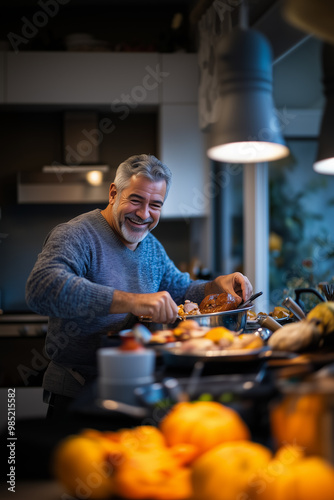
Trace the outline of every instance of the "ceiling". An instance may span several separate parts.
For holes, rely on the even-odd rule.
[[[75,33],[87,33],[97,40],[107,41],[109,50],[124,51],[147,51],[170,52],[178,49],[196,53],[198,46],[198,22],[214,0],[70,0],[54,1],[58,6],[57,14],[49,16],[44,26],[38,29],[36,34],[25,39],[25,43],[20,43],[20,50],[66,50],[66,36]],[[248,23],[267,37],[272,47],[274,63],[276,67],[275,82],[279,82],[275,96],[279,104],[286,104],[291,101],[302,106],[306,103],[317,103],[321,98],[320,73],[317,40],[309,41],[310,36],[289,24],[283,17],[282,10],[283,0],[215,0],[215,6],[220,20],[226,13],[230,13],[232,25],[238,25],[241,4],[247,1],[248,9]],[[8,33],[23,37],[25,25],[33,21],[41,10],[42,0],[2,0],[0,6],[0,39],[8,43]],[[182,21],[178,29],[172,29],[172,23],[176,13],[181,13]],[[290,86],[291,76],[295,70],[295,86]]]
[[[38,30],[38,34],[20,46],[24,50],[61,50],[63,41],[68,34],[80,32],[89,33],[99,39],[107,40],[115,47],[143,50],[154,50],[169,51],[168,43],[171,36],[171,25],[175,14],[179,12],[184,17],[177,34],[182,40],[186,51],[196,51],[197,46],[196,31],[197,24],[202,15],[213,2],[213,0],[70,0],[62,5],[59,1],[57,14],[49,17],[47,23]],[[42,2],[35,0],[2,0],[0,10],[0,40],[6,40],[9,32],[21,36],[24,22],[31,22],[41,9]],[[254,25],[264,19],[273,6],[282,4],[280,0],[248,0],[248,13],[249,25]],[[216,0],[218,8],[230,12],[233,24],[238,23],[239,9],[244,0]]]

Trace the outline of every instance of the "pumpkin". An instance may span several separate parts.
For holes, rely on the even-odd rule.
[[[252,481],[257,471],[267,466],[272,457],[271,451],[267,448],[260,444],[249,441],[235,441],[224,443],[208,451],[202,455],[193,463],[191,480],[194,494],[191,500],[223,500],[250,499]]]
[[[185,402],[177,403],[171,410],[162,420],[159,425],[160,429],[165,437],[167,445],[172,446],[183,443],[187,444],[191,444],[197,448],[199,455],[219,444],[227,441],[242,440],[250,439],[250,432],[246,424],[241,418],[237,412],[232,409],[217,402],[211,401],[198,401],[194,402]]]

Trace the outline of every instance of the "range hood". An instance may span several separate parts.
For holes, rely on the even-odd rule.
[[[107,203],[109,185],[111,181],[108,175],[110,169],[108,165],[99,163],[99,146],[103,137],[98,125],[98,118],[96,112],[68,112],[64,114],[63,155],[63,164],[55,161],[50,165],[46,165],[39,171],[19,173],[17,187],[18,203],[31,204],[41,203],[45,204],[64,203]]]

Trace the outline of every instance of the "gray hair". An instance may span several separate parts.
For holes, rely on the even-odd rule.
[[[153,182],[157,182],[163,180],[166,182],[166,192],[165,199],[167,198],[172,178],[172,174],[169,168],[154,156],[152,155],[140,154],[142,155],[135,155],[130,157],[119,165],[117,169],[114,181],[116,188],[119,192],[123,191],[128,186],[132,175],[145,177]]]

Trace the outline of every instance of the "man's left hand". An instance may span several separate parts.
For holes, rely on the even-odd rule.
[[[205,295],[217,293],[221,293],[224,291],[230,294],[239,299],[239,305],[242,301],[246,301],[251,295],[253,291],[253,288],[248,278],[239,272],[237,272],[227,275],[219,276],[212,281],[208,283],[205,288]]]

